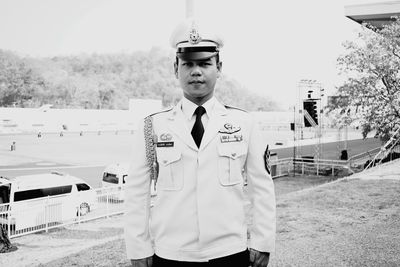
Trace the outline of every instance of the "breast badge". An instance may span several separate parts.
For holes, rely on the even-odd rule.
[[[157,147],[172,147],[174,146],[174,142],[170,140],[172,140],[172,135],[169,133],[164,133],[160,135],[158,139],[161,141],[159,142],[157,142]]]
[[[223,129],[222,127],[219,131],[219,133],[228,134],[232,134],[240,131],[241,130],[240,126],[235,126],[230,123],[225,123]]]
[[[240,142],[243,140],[243,136],[240,134],[234,134],[237,133],[241,130],[240,126],[234,126],[233,124],[229,123],[225,123],[223,128],[220,129],[219,132],[221,134],[220,139],[221,139],[221,143],[234,142]]]
[[[243,136],[241,135],[221,135],[221,143],[234,142],[241,142],[243,140]]]

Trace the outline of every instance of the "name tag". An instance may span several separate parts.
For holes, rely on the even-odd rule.
[[[221,137],[221,141],[222,143],[233,142],[239,142],[243,140],[243,139],[242,135],[222,135]]]
[[[172,147],[174,146],[174,142],[159,142],[155,145],[157,145],[157,147]]]

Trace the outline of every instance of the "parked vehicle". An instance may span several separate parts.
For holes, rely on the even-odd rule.
[[[112,190],[112,194],[110,195],[111,199],[118,201],[123,201],[124,199],[124,190],[122,190],[122,189],[125,184],[125,179],[128,175],[128,164],[126,163],[114,163],[105,167],[102,177],[102,187],[107,189]],[[110,188],[113,187],[113,189]]]
[[[129,163],[114,163],[106,166],[103,172],[102,179],[102,187],[110,189],[110,187],[114,187],[114,193],[110,197],[115,200],[122,201],[124,200],[124,192],[123,188],[125,185],[128,174],[129,168]],[[156,193],[154,186],[151,186],[151,196],[154,197]]]
[[[3,207],[3,224],[5,219],[8,224],[12,225],[15,230],[37,227],[44,224],[55,224],[64,223],[70,220],[74,220],[78,216],[83,216],[90,212],[93,208],[96,202],[96,193],[86,182],[79,178],[66,174],[55,172],[49,173],[20,176],[13,178],[0,177],[0,203]],[[10,212],[6,214],[9,218],[5,218],[5,213],[6,209]]]
[[[102,185],[104,187],[114,186],[116,185],[123,186],[125,183],[125,178],[127,177],[128,173],[128,164],[124,163],[114,163],[105,167],[104,172],[103,170]]]

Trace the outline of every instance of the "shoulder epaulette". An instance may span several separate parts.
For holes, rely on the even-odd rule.
[[[240,108],[228,105],[225,105],[224,103],[225,108],[230,109],[234,109],[242,111],[248,113],[248,111]]]
[[[147,116],[153,116],[158,114],[167,112],[173,109],[173,107],[170,107],[164,110],[159,111],[149,115]]]

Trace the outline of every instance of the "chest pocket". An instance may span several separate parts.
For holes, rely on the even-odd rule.
[[[230,144],[220,144],[217,149],[219,154],[218,161],[218,176],[220,183],[224,186],[228,186],[237,184],[243,182],[243,177],[242,173],[243,165],[245,160],[246,152],[246,147],[242,144],[228,145]]]
[[[173,190],[171,191],[181,190],[183,187],[183,169],[182,156],[181,151],[175,148],[161,148],[157,150],[157,158],[159,165],[159,173],[157,183],[157,189],[164,190]]]

